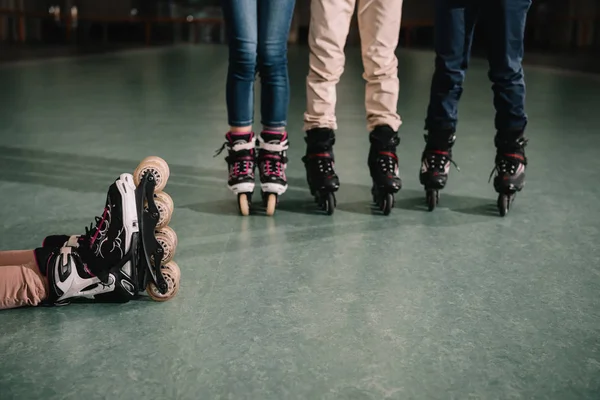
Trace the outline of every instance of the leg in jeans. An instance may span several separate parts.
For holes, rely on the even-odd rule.
[[[474,28],[480,12],[480,0],[435,0],[435,48],[436,52],[435,67],[430,93],[430,101],[428,109],[425,128],[428,132],[425,136],[426,145],[422,154],[421,167],[419,175],[420,181],[428,192],[428,201],[432,210],[437,202],[437,190],[443,189],[446,185],[452,159],[452,147],[454,143],[458,112],[458,106],[463,90],[463,84],[469,61]],[[436,191],[432,195],[429,191]]]
[[[474,27],[479,13],[479,0],[435,0],[435,49],[436,53],[435,70],[431,83],[430,98],[425,129],[430,132],[445,130],[454,131],[457,123],[458,104],[463,91],[463,84],[469,60]]]
[[[398,62],[395,52],[397,47],[400,31],[403,0],[358,0],[358,20],[361,42],[361,49],[364,72],[363,78],[366,80],[365,103],[369,133],[377,126],[386,125],[396,132],[401,124],[400,117],[397,112],[397,106],[399,93]]]
[[[310,49],[309,62],[309,72],[307,78],[307,109],[304,116],[304,130],[308,131],[317,128],[327,128],[333,130],[338,129],[335,115],[336,99],[336,86],[344,70],[345,58],[344,49],[350,27],[351,20],[355,6],[355,0],[311,0],[311,18],[309,30],[309,45]]]
[[[48,297],[48,290],[46,278],[43,276],[38,267],[33,250],[27,250],[23,251],[8,251],[0,252],[0,309],[4,309],[15,308],[25,306],[37,306]]]
[[[226,135],[226,141],[218,154],[227,147],[228,153],[225,159],[228,165],[228,188],[238,196],[240,211],[244,216],[249,214],[249,198],[254,190],[255,184],[255,139],[252,129],[254,110],[254,86],[257,69],[258,23],[258,0],[222,0],[222,8],[227,30],[229,50],[229,64],[226,87],[226,99],[230,131]]]
[[[495,160],[495,168],[494,188],[499,193],[498,206],[501,215],[505,215],[514,197],[514,193],[522,190],[525,184],[525,171],[527,160],[524,150],[527,140],[524,136],[524,131],[527,124],[527,117],[525,111],[525,85],[522,64],[524,49],[524,36],[527,13],[531,5],[531,0],[495,0],[486,2],[483,15],[487,29],[488,44],[489,78],[493,82],[494,104],[496,111],[495,125],[497,132],[494,142],[497,149]]]
[[[287,44],[291,22],[294,10],[295,0],[258,0],[258,70],[261,80],[261,115],[263,130],[258,138],[258,164],[262,190],[267,207],[267,214],[271,216],[274,211],[278,196],[284,193],[287,189],[286,175],[288,140],[286,129],[290,94],[287,54]]]
[[[366,81],[365,100],[370,145],[368,164],[373,183],[372,192],[374,202],[380,205],[384,214],[388,215],[393,204],[393,194],[401,189],[401,180],[398,173],[398,160],[396,149],[400,141],[397,131],[402,123],[397,112],[397,105],[399,93],[398,62],[395,52],[399,40],[403,0],[358,0],[358,21],[361,40],[361,50],[364,69],[363,77]]]
[[[491,0],[485,3],[483,17],[487,31],[489,71],[489,77],[493,84],[494,104],[496,110],[495,127],[498,132],[515,131],[523,131],[527,123],[527,117],[525,113],[525,86],[522,62],[524,51],[524,37],[527,14],[532,0]]]
[[[258,0],[258,70],[261,80],[261,109],[262,123],[265,128],[276,129],[286,127],[290,95],[287,53],[287,44],[291,22],[294,10],[295,0]]]
[[[229,125],[233,128],[249,130],[253,122],[254,108],[254,85],[256,73],[256,66],[258,35],[258,15],[257,0],[223,0],[222,5],[224,18],[227,28],[229,51],[229,63],[226,87],[226,97]]]

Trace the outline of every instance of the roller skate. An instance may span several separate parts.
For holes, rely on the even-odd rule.
[[[335,135],[333,129],[323,128],[315,128],[306,132],[305,140],[307,144],[306,154],[302,159],[305,165],[308,183],[310,191],[319,207],[329,215],[333,215],[336,205],[336,199],[335,194],[340,186],[339,179],[335,171],[335,165],[333,149],[335,142]]]
[[[396,153],[396,149],[400,142],[398,134],[390,127],[386,125],[377,126],[370,134],[369,138],[371,145],[368,158],[368,164],[373,183],[371,191],[374,203],[380,208],[384,215],[389,215],[394,205],[394,195],[401,189],[402,183],[399,175],[398,158]]]
[[[497,204],[500,216],[504,217],[508,212],[518,192],[522,190],[525,184],[525,173],[527,162],[524,149],[527,144],[528,139],[523,136],[523,131],[512,132],[502,135],[498,132],[495,137],[495,145],[497,149],[495,160],[495,166],[490,175],[490,181],[494,175],[493,185],[496,191],[499,194]]]
[[[177,235],[168,225],[173,211],[173,203],[170,197],[162,191],[169,175],[168,164],[158,157],[149,157],[140,164],[133,175],[124,173],[109,187],[106,203],[102,215],[95,218],[95,223],[85,230],[85,235],[57,235],[46,237],[41,249],[35,249],[40,268],[45,270],[50,286],[49,304],[58,305],[68,304],[72,298],[86,297],[104,301],[126,302],[136,297],[146,289],[150,297],[158,301],[164,301],[173,297],[178,291],[180,275],[179,268],[172,260],[177,244]],[[158,187],[159,191],[153,192]]]
[[[285,170],[287,166],[287,162],[288,136],[286,132],[270,131],[264,131],[257,137],[258,157],[258,167],[260,176],[262,200],[268,216],[272,216],[275,212],[280,197],[287,189],[288,185],[286,179]]]
[[[250,214],[251,203],[255,185],[255,176],[254,172],[255,166],[255,147],[254,132],[249,132],[245,133],[239,132],[228,132],[226,135],[226,141],[220,149],[216,152],[215,156],[219,155],[226,147],[228,151],[228,155],[225,159],[228,165],[229,176],[228,177],[228,188],[238,196],[238,208],[241,215],[246,216]]]
[[[438,204],[440,196],[438,192],[446,186],[450,169],[450,164],[452,164],[459,170],[460,170],[452,158],[452,148],[455,142],[456,137],[452,131],[441,131],[437,132],[430,132],[424,135],[426,146],[422,154],[421,164],[421,168],[419,176],[420,182],[424,187],[426,192],[426,200],[429,211],[433,211]]]

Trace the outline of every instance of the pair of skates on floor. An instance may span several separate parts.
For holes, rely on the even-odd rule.
[[[214,156],[218,155],[227,147],[228,153],[225,159],[228,165],[229,176],[228,181],[228,188],[238,196],[238,206],[240,214],[246,216],[250,214],[252,203],[252,196],[255,189],[255,170],[258,166],[260,180],[262,201],[267,215],[272,216],[275,212],[280,196],[286,191],[288,186],[285,171],[287,164],[287,152],[289,144],[287,132],[265,130],[255,137],[253,132],[227,132],[226,141]]]
[[[394,205],[395,195],[401,188],[402,184],[399,175],[398,157],[396,152],[400,139],[397,132],[387,125],[375,127],[369,136],[371,144],[368,159],[368,165],[373,182],[372,191],[373,201],[385,215],[389,215]],[[329,215],[333,214],[336,206],[336,193],[340,185],[339,179],[335,171],[333,148],[335,141],[334,131],[326,128],[316,128],[308,131],[305,140],[307,145],[306,154],[302,159],[306,167],[307,179],[310,190],[320,208]],[[524,186],[527,160],[524,153],[524,148],[527,142],[521,131],[501,136],[496,135],[495,144],[497,151],[494,168],[490,177],[494,175],[494,187],[498,195],[497,205],[501,216],[506,215],[516,195]],[[451,164],[456,165],[452,159],[452,150],[456,137],[453,132],[439,132],[425,135],[426,146],[422,154],[419,178],[426,191],[426,201],[430,212],[439,204],[439,193],[446,185]],[[254,188],[254,144],[252,134],[228,134],[226,143],[229,153],[227,160],[229,167],[229,188],[238,195],[240,212],[244,215],[249,214],[249,200]],[[273,215],[278,198],[287,188],[284,171],[287,160],[286,152],[288,146],[287,135],[281,134],[280,139],[276,136],[271,135],[266,138],[272,140],[267,148],[264,138],[259,137],[258,161],[263,192],[263,200],[267,205],[267,214]]]
[[[178,293],[180,278],[180,269],[173,259],[177,245],[177,234],[168,226],[173,212],[173,201],[167,193],[163,192],[170,174],[168,164],[160,157],[148,157],[142,161],[133,174],[124,173],[109,187],[106,203],[102,216],[96,218],[96,224],[79,236],[60,235],[47,237],[37,257],[45,261],[51,294],[48,303],[52,305],[65,305],[75,298],[92,298],[99,301],[126,302],[137,297],[145,291],[155,301],[167,301]]]

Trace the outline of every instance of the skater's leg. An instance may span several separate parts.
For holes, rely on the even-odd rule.
[[[48,297],[48,289],[46,279],[41,272],[36,261],[34,250],[26,250],[24,251],[8,251],[0,252],[0,309],[7,309],[28,306],[37,306]]]
[[[474,28],[479,12],[479,0],[435,0],[435,69],[432,79],[430,91],[430,100],[428,108],[425,129],[430,132],[443,131],[454,131],[456,127],[459,101],[463,91],[463,84],[469,60]]]
[[[311,0],[311,16],[308,41],[310,50],[309,59],[309,71],[306,82],[307,98],[307,107],[304,117],[304,130],[308,131],[315,128],[327,128],[333,130],[337,129],[337,125],[335,113],[336,101],[336,86],[344,70],[345,59],[344,48],[350,28],[350,24],[355,6],[355,0]]]
[[[362,58],[364,69],[363,77],[366,81],[365,102],[368,132],[373,131],[376,126],[388,125],[393,131],[397,131],[401,124],[401,119],[397,112],[397,106],[399,93],[398,60],[395,54],[398,43],[400,31],[403,0],[358,0],[358,22],[360,34]]]
[[[229,63],[226,87],[226,99],[229,125],[232,132],[250,132],[254,113],[254,85],[256,73],[256,67],[258,36],[258,17],[257,0],[222,0],[223,14],[227,29],[229,52]]]
[[[496,110],[495,125],[496,130],[501,133],[513,131],[523,131],[527,123],[527,117],[525,111],[525,96],[526,92],[522,62],[524,51],[524,37],[527,14],[531,4],[531,0],[492,0],[484,2],[483,15],[487,33],[489,69],[489,77],[493,84],[494,104]]]
[[[522,62],[524,51],[524,36],[527,14],[532,0],[493,0],[485,3],[484,11],[485,25],[487,29],[489,70],[489,78],[493,82],[494,104],[496,110],[495,127],[497,132],[494,139],[496,150],[495,165],[492,176],[495,172],[494,187],[499,196],[498,207],[501,216],[506,215],[516,192],[521,191],[525,184],[525,173],[527,162],[524,149],[527,143],[524,133],[527,122],[527,116],[525,112],[525,86]]]
[[[458,106],[463,90],[463,84],[469,61],[474,28],[480,12],[480,0],[435,0],[435,49],[436,53],[435,68],[430,91],[430,100],[428,108],[425,128],[428,132],[425,136],[426,145],[422,154],[421,167],[419,175],[420,181],[427,191],[428,201],[432,210],[437,202],[437,191],[444,188],[447,182],[452,156],[452,148],[454,144],[458,113]]]
[[[0,266],[20,265],[27,263],[31,260],[32,252],[31,250],[12,250],[8,251],[0,251]]]
[[[289,103],[289,84],[287,50],[287,44],[291,22],[294,10],[295,0],[280,0],[276,1],[266,0],[258,0],[258,70],[261,81],[261,114],[263,127],[280,128],[286,127]]]
[[[400,141],[397,132],[401,124],[400,117],[397,112],[397,105],[399,92],[398,61],[395,52],[397,47],[400,30],[403,0],[358,0],[358,19],[361,41],[361,48],[364,71],[363,76],[366,82],[365,103],[367,118],[367,127],[370,132],[369,139],[371,144],[368,159],[368,164],[373,183],[372,191],[375,202],[381,206],[385,214],[390,213],[393,202],[393,194],[399,191],[401,183],[398,173],[398,158],[396,154],[396,148]]]
[[[267,206],[267,214],[271,215],[274,211],[278,196],[284,193],[287,189],[286,175],[288,140],[286,130],[289,102],[289,83],[287,53],[287,44],[290,26],[294,10],[295,0],[279,0],[275,2],[270,0],[258,0],[258,69],[261,79],[261,110],[263,130],[258,139],[258,160],[262,192]]]

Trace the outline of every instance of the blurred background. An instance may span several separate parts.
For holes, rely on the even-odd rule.
[[[97,52],[145,46],[161,46],[185,43],[195,44],[212,43],[225,43],[226,39],[218,0],[0,0],[0,31],[1,61],[35,57],[43,57],[77,53]],[[600,71],[597,61],[600,45],[600,0],[535,0],[530,11],[526,39],[529,62],[539,63],[584,70]],[[402,47],[432,48],[433,43],[433,0],[405,0],[401,41]],[[289,42],[306,46],[310,13],[310,0],[298,0]],[[348,46],[356,45],[360,42],[355,18],[348,40]],[[485,39],[483,35],[475,35],[474,54],[479,52]]]

